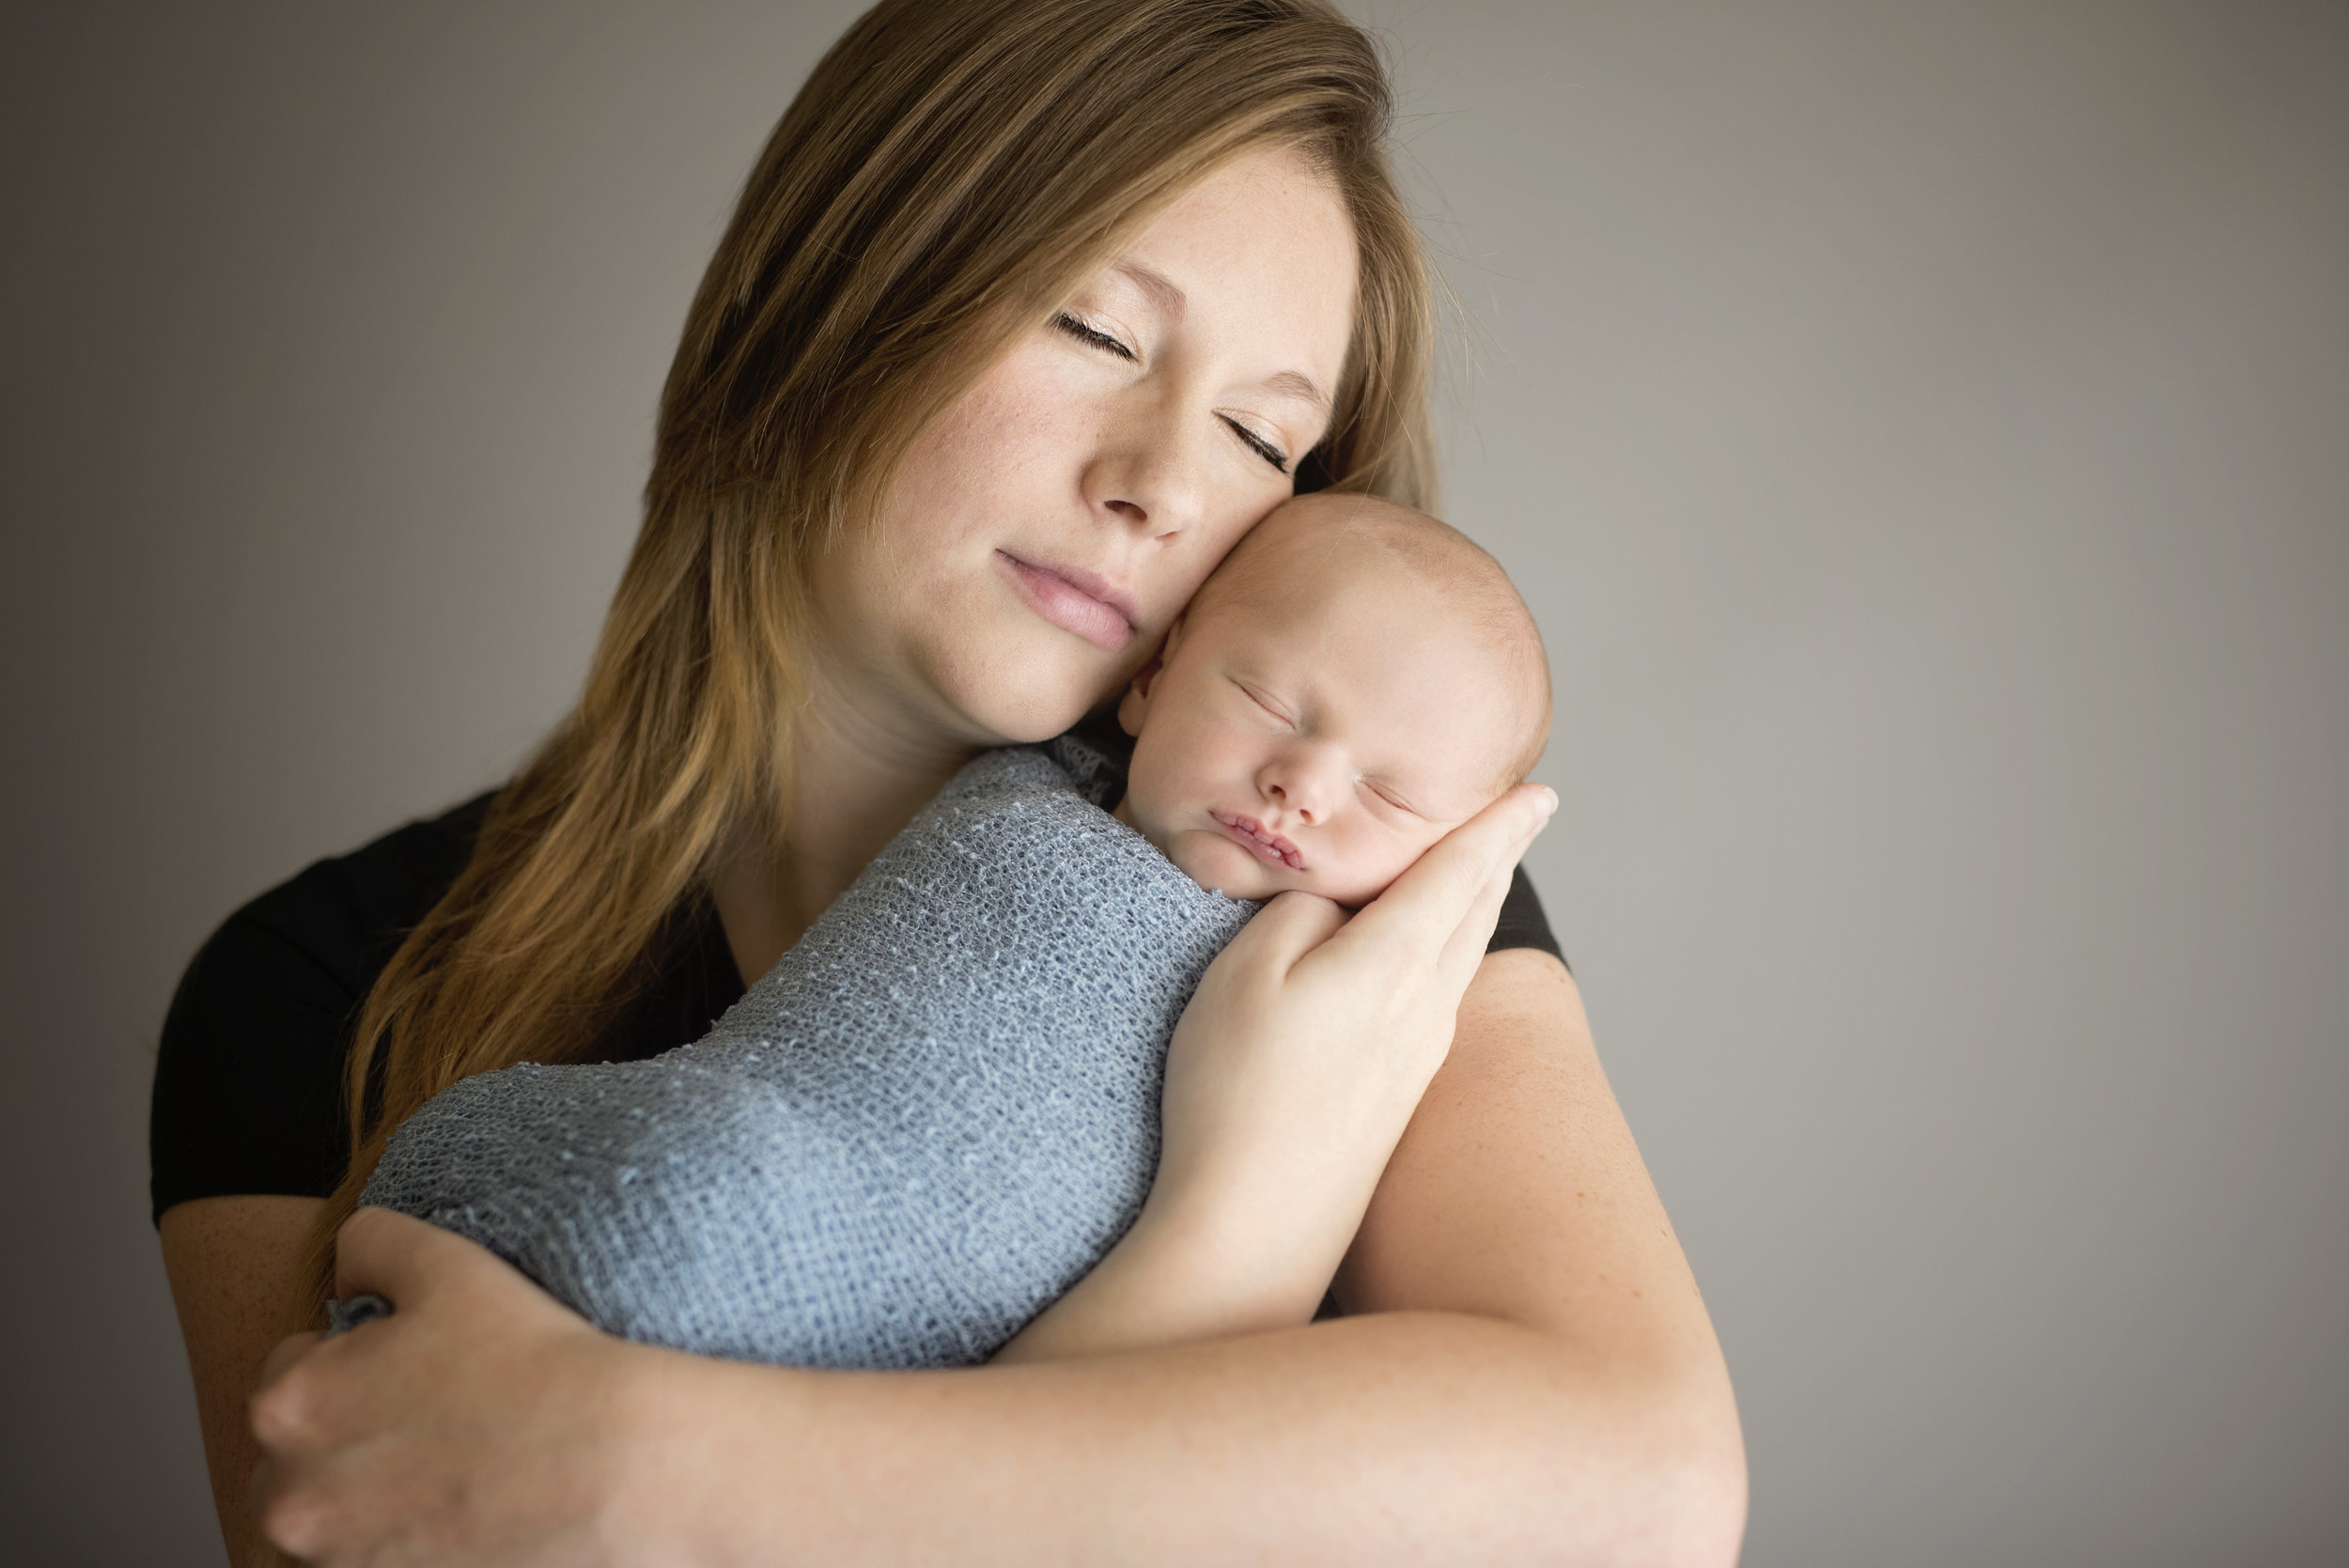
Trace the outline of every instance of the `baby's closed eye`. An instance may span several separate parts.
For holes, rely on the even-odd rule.
[[[1295,728],[1295,718],[1279,700],[1249,682],[1233,677],[1233,685],[1252,701],[1261,710],[1284,725]]]

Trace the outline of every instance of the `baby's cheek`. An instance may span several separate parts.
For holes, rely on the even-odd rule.
[[[1315,889],[1343,904],[1357,907],[1374,900],[1418,860],[1434,840],[1423,845],[1393,842],[1361,847],[1338,863],[1327,866],[1327,889]]]
[[[1200,885],[1234,898],[1263,899],[1277,892],[1270,871],[1254,855],[1221,836],[1193,831],[1179,835],[1167,848],[1169,858],[1186,875]]]

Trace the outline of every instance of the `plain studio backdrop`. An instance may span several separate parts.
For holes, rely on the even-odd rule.
[[[2319,4],[1596,4],[1364,0],[1394,52],[1410,184],[1463,308],[1444,395],[1448,513],[1508,565],[1548,632],[1560,702],[1547,777],[1566,804],[1530,862],[1588,999],[1604,1058],[1711,1305],[1738,1389],[1753,1473],[1750,1565],[2314,1564],[2349,1556],[2349,8]],[[147,1212],[144,1119],[155,1033],[180,966],[229,908],[300,867],[498,781],[571,700],[634,527],[656,396],[692,289],[755,148],[852,4],[266,6],[18,7],[8,24],[5,613],[8,862],[0,1186],[9,1197],[0,1323],[0,1531],[22,1562],[163,1565],[218,1561],[186,1372]]]

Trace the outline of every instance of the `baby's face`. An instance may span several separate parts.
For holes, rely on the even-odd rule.
[[[1526,708],[1504,663],[1462,623],[1459,612],[1400,570],[1385,565],[1307,593],[1197,607],[1172,632],[1159,667],[1137,681],[1119,715],[1137,740],[1128,797],[1117,812],[1200,885],[1251,900],[1299,888],[1352,907],[1370,901],[1439,838],[1494,800],[1522,739]]]

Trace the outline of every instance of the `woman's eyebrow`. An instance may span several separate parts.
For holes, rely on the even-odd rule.
[[[1265,386],[1273,393],[1308,403],[1318,412],[1326,416],[1331,412],[1331,399],[1308,377],[1298,371],[1288,370],[1280,372],[1267,379]]]
[[[1137,260],[1123,258],[1113,264],[1112,270],[1127,278],[1145,294],[1159,312],[1171,322],[1180,321],[1187,307],[1187,296],[1182,288],[1162,273]]]

